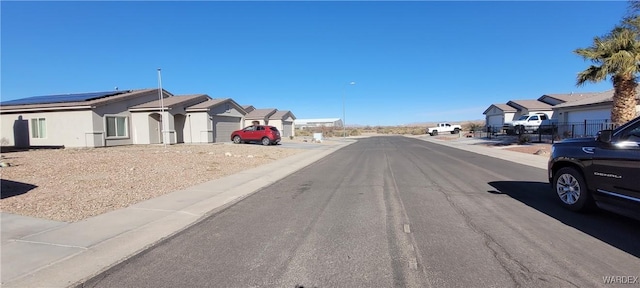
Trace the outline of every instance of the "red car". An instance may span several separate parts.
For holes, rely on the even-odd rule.
[[[276,144],[280,142],[281,138],[279,130],[275,127],[266,125],[254,125],[243,128],[245,129],[234,131],[231,135],[231,139],[235,144],[239,144],[245,142],[260,142],[264,145]]]

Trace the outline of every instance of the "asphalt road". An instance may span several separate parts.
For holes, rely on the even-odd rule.
[[[640,222],[607,213],[577,214],[562,209],[556,202],[547,182],[545,170],[405,137],[373,137],[360,140],[229,207],[86,283],[90,287],[488,287],[602,287],[605,276],[640,276]]]

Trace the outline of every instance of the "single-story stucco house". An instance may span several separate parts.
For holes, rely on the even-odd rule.
[[[597,134],[597,132],[603,129],[609,129],[613,127],[610,123],[611,121],[611,112],[613,105],[613,90],[606,91],[592,94],[587,97],[574,101],[559,104],[553,107],[554,113],[559,124],[559,133],[564,133],[573,137],[592,136]],[[640,115],[640,94],[636,93],[636,108],[635,106],[636,115]]]
[[[193,143],[229,142],[230,131],[241,129],[246,111],[231,99],[212,99],[204,94],[175,96],[163,89],[161,94],[158,89],[129,90],[57,95],[39,96],[0,102],[1,137],[3,146],[30,147],[37,146],[96,147],[139,144],[176,143]]]
[[[552,109],[553,105],[537,100],[512,100],[507,102],[507,105],[513,107],[517,110],[513,117],[514,119],[518,119],[520,116],[529,114],[538,113],[543,113],[547,114],[551,118],[553,118],[553,111]]]
[[[490,127],[492,132],[500,132],[502,129],[504,123],[507,122],[512,121],[517,110],[517,109],[509,105],[505,104],[493,104],[483,112],[486,118],[485,122],[487,127]]]
[[[574,101],[559,104],[553,107],[554,112],[557,116],[558,122],[573,123],[578,123],[586,121],[595,121],[610,122],[611,116],[611,110],[613,106],[613,98],[614,90],[606,91],[592,94],[587,97]],[[640,104],[636,104],[636,112],[640,114]],[[640,95],[637,90],[636,100],[640,102]]]
[[[269,125],[269,121],[270,117],[276,113],[278,109],[272,108],[268,108],[264,109],[254,109],[249,112],[245,115],[245,120],[244,127],[252,125],[254,121],[258,121],[260,125]],[[248,108],[251,109],[252,105]]]
[[[184,131],[189,131],[188,138],[185,138],[185,142],[192,143],[229,142],[232,132],[243,128],[244,118],[247,113],[240,105],[230,98],[224,99],[210,99],[204,102],[191,106],[186,109],[187,115],[187,125]]]
[[[129,107],[132,119],[132,132],[134,144],[156,144],[165,143],[169,144],[184,143],[185,136],[186,110],[187,107],[206,101],[210,99],[207,95],[201,94],[199,95],[189,95],[168,97],[161,100],[160,99]],[[169,119],[165,123],[164,119]]]
[[[513,121],[523,115],[540,112],[547,114],[551,119],[556,119],[554,107],[561,104],[582,100],[602,93],[603,92],[589,92],[587,93],[550,94],[543,95],[536,100],[513,100],[509,101],[505,104],[491,104],[483,113],[485,116],[485,122],[487,127],[502,127],[505,122]],[[500,129],[492,129],[496,132],[500,131]]]
[[[0,102],[1,137],[4,146],[28,147],[37,146],[95,147],[135,144],[131,133],[132,115],[128,108],[161,98],[158,89],[144,89],[142,90],[131,90],[70,94],[38,96],[8,101]],[[161,95],[165,98],[172,97],[171,93],[163,90]]]
[[[273,126],[280,130],[282,137],[286,137],[295,136],[294,125],[295,117],[291,111],[285,110],[277,111],[269,117],[269,125]]]

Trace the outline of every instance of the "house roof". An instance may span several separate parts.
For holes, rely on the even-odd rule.
[[[269,119],[278,120],[283,120],[288,118],[289,117],[290,117],[295,120],[296,118],[291,111],[287,110],[278,110],[278,111],[269,117]]]
[[[564,103],[565,102],[571,102],[580,100],[588,98],[599,94],[603,92],[585,92],[584,93],[580,93],[558,94],[546,94],[541,96],[538,100],[544,102],[545,97],[546,98],[552,98],[560,101]]]
[[[228,103],[235,107],[234,108],[244,115],[248,113],[240,106],[240,105],[230,98],[218,98],[216,99],[210,99],[187,108],[186,111],[190,112],[199,111],[205,111],[223,104]]]
[[[555,106],[554,108],[574,107],[583,106],[594,105],[612,102],[613,98],[614,90],[607,91],[601,92],[586,98],[570,102],[563,103]],[[636,93],[636,100],[640,102],[640,95],[637,88]]]
[[[273,108],[268,108],[266,109],[256,109],[248,113],[245,117],[245,119],[251,120],[256,119],[264,119],[269,117],[273,114],[276,113],[277,109]]]
[[[530,110],[552,110],[553,105],[536,100],[512,100],[508,102],[507,101],[507,105],[511,106],[519,110],[525,109]]]
[[[176,96],[164,98],[162,100],[156,100],[133,106],[128,108],[131,111],[140,110],[157,109],[163,106],[170,109],[175,107],[182,106],[189,106],[206,101],[211,98],[205,94],[195,94],[193,95],[186,95]]]
[[[9,105],[17,105],[40,104],[60,103],[73,102],[77,102],[93,100],[97,99],[126,93],[130,92],[129,90],[125,90],[119,91],[118,90],[114,91],[92,92],[84,93],[64,94],[50,95],[36,96],[12,100],[7,101],[3,101],[0,105],[6,106]]]
[[[128,90],[122,93],[107,95],[97,98],[79,98],[81,97],[75,98],[71,97],[72,101],[66,102],[62,102],[50,103],[50,101],[40,101],[43,103],[35,103],[20,105],[11,105],[12,101],[9,101],[0,103],[1,112],[33,111],[44,110],[75,109],[89,109],[137,97],[152,92],[157,93],[158,89],[142,89],[138,90]],[[163,97],[169,97],[174,95],[163,89]],[[88,94],[90,93],[82,93],[78,94],[68,94],[71,95],[75,95]],[[50,95],[53,96],[60,96],[58,95]],[[4,104],[9,102],[9,105]],[[80,99],[87,99],[85,100],[78,100]]]
[[[243,105],[242,108],[248,113],[256,109],[254,106],[250,105]]]
[[[483,114],[487,114],[488,111],[493,107],[494,107],[505,112],[517,112],[517,109],[513,107],[506,104],[493,104],[487,108],[483,113]]]

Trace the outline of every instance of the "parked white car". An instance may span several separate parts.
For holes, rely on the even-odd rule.
[[[462,129],[460,125],[455,125],[448,123],[438,123],[436,127],[433,127],[427,128],[427,132],[429,135],[434,136],[438,135],[438,133],[444,133],[448,132],[452,134],[458,134]]]

